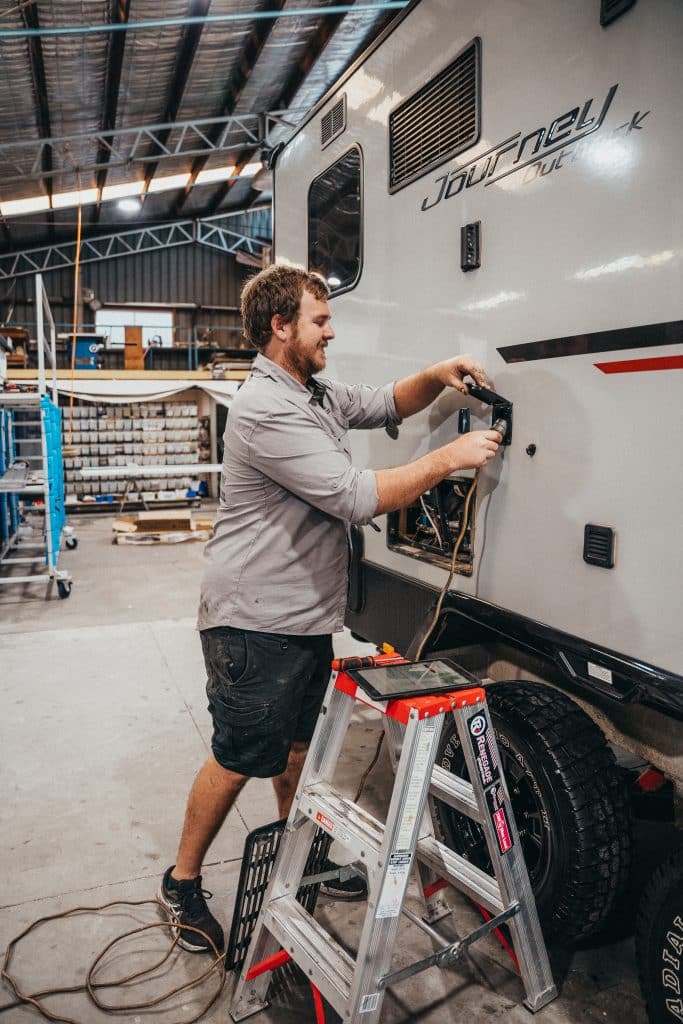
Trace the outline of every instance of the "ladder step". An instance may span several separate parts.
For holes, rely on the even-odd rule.
[[[290,953],[303,971],[314,978],[314,982],[321,993],[342,1016],[348,1005],[355,964],[353,960],[296,900],[295,896],[284,896],[272,902],[265,912],[264,925],[286,951]]]
[[[497,880],[480,869],[429,835],[418,841],[416,855],[421,862],[427,865],[440,877],[446,880],[495,915],[501,913],[506,909]]]
[[[343,843],[344,847],[352,853],[354,861],[361,858],[371,868],[375,867],[384,835],[384,826],[377,819],[332,788],[330,784],[323,782],[317,782],[303,789],[299,809],[333,837]]]
[[[441,767],[435,764],[432,773],[432,777],[429,794],[452,808],[464,814],[477,822],[482,822],[482,817],[471,784]]]

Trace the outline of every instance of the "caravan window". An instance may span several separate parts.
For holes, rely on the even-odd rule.
[[[362,262],[362,162],[360,149],[356,145],[312,181],[309,191],[308,206],[308,270],[320,272],[329,283],[333,295],[353,288],[360,278]]]

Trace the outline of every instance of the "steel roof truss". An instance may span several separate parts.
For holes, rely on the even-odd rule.
[[[18,172],[10,177],[2,175],[3,185],[25,180],[52,177],[65,172],[74,173],[73,147],[81,143],[88,144],[97,143],[100,150],[109,154],[109,159],[77,166],[81,174],[122,166],[151,163],[181,156],[205,156],[239,147],[268,145],[270,132],[277,127],[294,128],[290,118],[292,111],[279,110],[260,114],[244,114],[167,123],[49,138],[0,143],[0,167],[6,162]],[[22,162],[21,154],[32,150],[32,160]],[[158,148],[155,154],[144,153],[151,144]],[[52,167],[46,167],[46,158],[51,151]],[[218,132],[214,138],[211,128]]]

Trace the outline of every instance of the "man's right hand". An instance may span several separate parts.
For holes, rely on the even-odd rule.
[[[445,447],[450,448],[455,461],[453,470],[470,469],[478,469],[484,466],[495,457],[502,440],[501,434],[496,431],[490,429],[486,430],[472,431],[462,435]]]
[[[502,440],[500,432],[489,429],[470,432],[406,465],[375,471],[378,499],[375,515],[381,514],[408,506],[415,499],[455,471],[466,469],[479,469],[493,459]]]

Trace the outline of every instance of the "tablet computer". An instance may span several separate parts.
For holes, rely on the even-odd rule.
[[[367,695],[376,700],[388,700],[422,696],[461,689],[467,689],[480,685],[479,681],[449,661],[443,660],[432,660],[403,664],[380,666],[348,671],[347,673]]]

